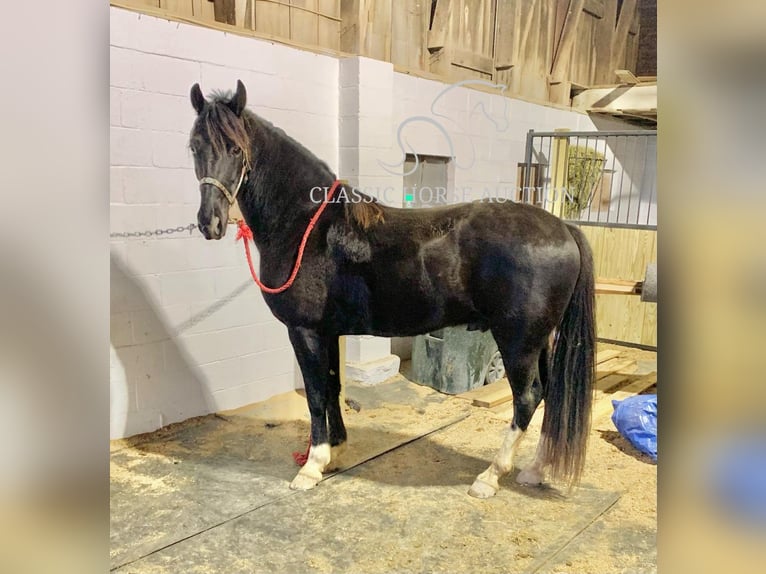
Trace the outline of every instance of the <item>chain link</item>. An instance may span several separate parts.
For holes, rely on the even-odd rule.
[[[197,227],[197,223],[189,223],[188,225],[175,227],[164,228],[159,228],[154,230],[150,230],[133,232],[114,232],[110,233],[110,238],[134,238],[158,236],[169,235],[186,231],[191,235]]]

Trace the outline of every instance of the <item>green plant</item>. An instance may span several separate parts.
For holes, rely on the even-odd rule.
[[[567,187],[567,193],[564,197],[563,214],[564,218],[576,218],[582,210],[586,208],[595,189],[601,180],[604,171],[605,157],[603,153],[584,145],[568,146]]]

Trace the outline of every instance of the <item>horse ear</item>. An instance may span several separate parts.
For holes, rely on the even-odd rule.
[[[195,83],[191,89],[191,102],[197,114],[200,114],[206,105],[206,101],[203,95],[198,83]]]
[[[238,80],[236,92],[229,105],[233,112],[238,116],[240,116],[245,108],[247,96],[245,87],[241,80]]]

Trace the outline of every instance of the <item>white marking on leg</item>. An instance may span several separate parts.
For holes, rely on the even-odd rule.
[[[544,479],[544,469],[546,465],[545,463],[543,450],[544,436],[541,434],[538,444],[535,458],[532,464],[528,467],[520,471],[516,478],[517,483],[528,485],[538,485],[542,483]]]
[[[499,478],[508,473],[513,467],[513,461],[519,444],[525,433],[525,432],[514,425],[509,429],[501,447],[490,466],[476,478],[469,491],[469,495],[479,498],[488,498],[494,495],[499,488]]]
[[[322,478],[322,474],[329,463],[331,459],[331,451],[329,443],[323,443],[318,445],[311,445],[307,461],[298,473],[290,485],[290,489],[303,490],[307,490],[313,488]]]

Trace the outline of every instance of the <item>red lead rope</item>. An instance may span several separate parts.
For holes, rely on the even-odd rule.
[[[255,282],[263,292],[273,294],[280,293],[288,289],[293,283],[300,268],[306,243],[310,234],[319,218],[328,205],[341,181],[335,180],[324,201],[312,217],[305,231],[300,244],[296,261],[292,272],[289,278],[282,286],[275,288],[271,288],[263,284],[257,276],[253,266],[250,249],[249,241],[253,239],[253,235],[252,231],[244,221],[240,220],[238,223],[239,228],[235,240],[244,239],[244,244],[247,260],[251,274]]]

